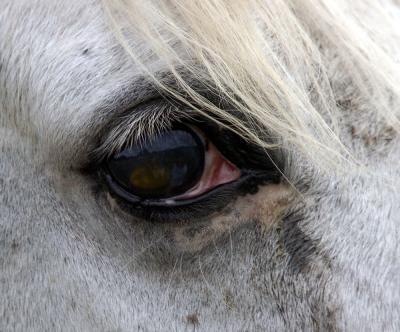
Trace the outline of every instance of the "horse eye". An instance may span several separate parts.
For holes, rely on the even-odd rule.
[[[115,193],[125,197],[127,193],[130,198],[134,197],[137,201],[166,200],[183,200],[199,196],[225,183],[233,181],[241,175],[237,167],[223,157],[213,144],[197,131],[187,128],[178,128],[161,134],[147,143],[130,147],[124,149],[107,160],[106,166]]]

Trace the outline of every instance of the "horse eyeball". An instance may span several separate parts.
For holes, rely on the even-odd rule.
[[[187,127],[178,127],[180,128],[165,132],[145,144],[127,147],[106,161],[107,180],[111,190],[116,194],[133,203],[140,201],[145,201],[149,204],[156,201],[169,205],[174,202],[188,202],[192,199],[199,197],[217,187],[241,178],[241,171],[231,162],[224,157],[215,146],[200,130]]]
[[[107,166],[110,173],[114,180],[122,187],[133,195],[137,196],[144,199],[155,199],[168,198],[183,194],[198,183],[204,171],[205,159],[205,149],[204,144],[200,137],[193,131],[188,128],[172,130],[161,134],[152,140],[144,144],[130,147],[123,150],[115,155],[107,161]]]

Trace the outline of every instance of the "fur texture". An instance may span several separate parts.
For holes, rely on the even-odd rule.
[[[119,115],[130,116],[126,122],[130,132],[138,114],[122,113],[154,95],[154,84],[144,77],[143,68],[132,59],[113,32],[103,8],[98,1],[2,0],[0,7],[0,330],[158,331],[181,330],[212,331],[225,330],[316,331],[399,330],[400,273],[399,222],[400,201],[399,140],[396,131],[363,95],[334,45],[324,44],[325,71],[337,105],[334,116],[340,141],[362,165],[337,174],[327,171],[297,145],[289,140],[282,140],[280,148],[283,152],[285,182],[260,188],[257,193],[238,198],[220,212],[197,220],[179,220],[174,224],[152,224],[124,212],[96,179],[80,171],[98,147],[99,139],[110,120]],[[156,72],[168,70],[144,40],[134,44],[136,54],[153,62],[150,67]],[[386,96],[395,115],[398,110],[396,90],[392,88]],[[199,79],[188,73],[184,80],[195,87]],[[319,32],[309,32],[317,42]]]

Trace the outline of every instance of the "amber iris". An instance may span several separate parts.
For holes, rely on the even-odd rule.
[[[188,128],[177,129],[165,132],[145,144],[134,146],[124,149],[108,160],[107,166],[114,180],[131,194],[144,199],[152,199],[171,198],[183,194],[198,183],[203,173],[205,156],[205,151],[203,142],[195,132]]]

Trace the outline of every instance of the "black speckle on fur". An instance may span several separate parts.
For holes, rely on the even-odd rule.
[[[12,251],[13,250],[17,250],[19,246],[19,245],[14,239],[11,244]]]
[[[190,314],[186,316],[186,319],[187,323],[191,324],[191,325],[195,326],[199,325],[199,321],[197,313],[193,313],[195,314]]]

